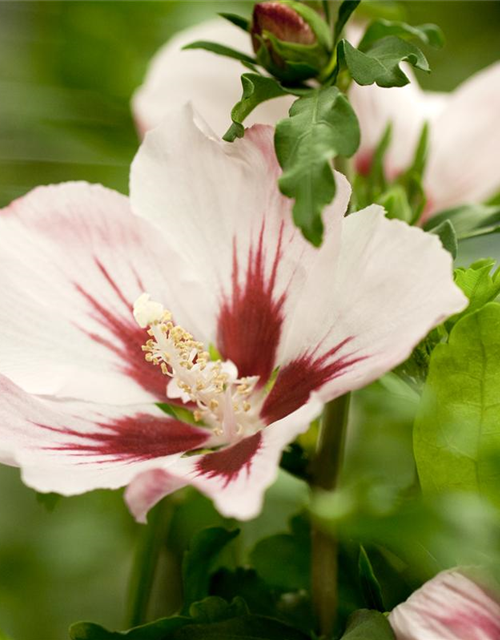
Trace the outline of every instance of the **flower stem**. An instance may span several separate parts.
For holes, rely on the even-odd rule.
[[[131,627],[137,626],[146,622],[150,599],[152,592],[158,564],[162,548],[165,544],[172,513],[172,506],[168,498],[161,501],[155,508],[150,511],[148,518],[148,524],[142,529],[139,540],[130,583],[130,592],[128,622]]]
[[[331,637],[335,625],[338,606],[338,541],[333,537],[324,533],[313,524],[312,529],[312,574],[311,579],[313,604],[318,626],[323,637]],[[317,451],[314,461],[312,485],[313,490],[332,491],[337,485],[343,458],[345,435],[347,425],[350,400],[349,393],[329,403],[324,410]]]

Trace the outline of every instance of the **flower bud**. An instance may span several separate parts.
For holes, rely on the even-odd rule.
[[[318,76],[330,60],[331,38],[328,26],[316,11],[306,5],[289,0],[270,0],[257,3],[254,8],[251,32],[253,47],[259,63],[276,77],[287,82],[298,82]]]

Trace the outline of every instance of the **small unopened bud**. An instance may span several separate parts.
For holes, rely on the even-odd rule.
[[[259,63],[279,79],[289,82],[297,82],[316,77],[328,63],[330,55],[330,35],[328,26],[316,11],[304,4],[290,0],[271,0],[257,3],[254,8],[251,32],[253,47]]]
[[[288,5],[278,1],[269,1],[256,4],[253,13],[252,38],[255,53],[261,47],[261,41],[255,36],[262,36],[265,30],[280,40],[299,44],[310,45],[316,43],[316,37],[312,29],[306,22],[293,8]]]

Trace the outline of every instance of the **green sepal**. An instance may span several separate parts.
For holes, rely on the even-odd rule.
[[[328,50],[331,50],[333,46],[332,35],[329,26],[317,11],[303,3],[292,0],[282,0],[282,4],[286,5],[293,9],[308,25],[316,36],[317,42],[320,46]]]
[[[425,24],[417,26],[412,26],[403,22],[380,19],[370,24],[358,46],[358,50],[367,51],[374,42],[389,36],[396,36],[402,39],[416,39],[423,43],[435,48],[439,48],[443,47],[445,41],[443,32],[439,27],[433,24]]]
[[[231,13],[225,12],[219,12],[218,15],[244,31],[249,32],[251,27],[251,23],[249,19],[243,16]]]
[[[386,217],[390,219],[399,219],[411,224],[413,217],[413,212],[408,200],[405,189],[400,185],[394,184],[376,199],[376,203],[384,207],[386,211]]]
[[[256,63],[256,59],[242,52],[218,43],[207,41],[196,41],[186,45],[181,49],[186,50],[194,50],[199,49],[208,51],[212,53],[237,60],[249,66],[254,67]]]
[[[457,255],[458,247],[456,232],[450,220],[446,220],[432,229],[430,233],[437,235],[440,239],[444,249],[446,249],[452,256],[455,259]]]
[[[399,66],[402,61],[410,62],[411,66],[430,73],[430,68],[423,52],[416,46],[398,37],[390,36],[376,42],[366,53],[355,48],[345,39],[341,40],[338,45],[339,60],[345,65],[354,80],[359,84],[364,86],[375,83],[379,86],[384,88],[404,86],[409,83],[409,79]]]
[[[156,406],[165,413],[175,419],[180,421],[199,426],[200,423],[195,420],[192,412],[184,407],[171,405],[167,403],[156,403]]]
[[[262,76],[258,74],[246,73],[241,76],[241,81],[243,89],[242,98],[233,108],[231,112],[231,118],[233,123],[223,137],[223,139],[229,142],[233,142],[237,137],[240,138],[244,136],[244,131],[243,120],[260,104],[268,100],[288,94],[286,90],[282,88],[278,81],[273,78]]]
[[[345,633],[342,635],[340,640],[397,640],[386,617],[378,611],[374,611],[365,609],[354,612],[349,619]]]
[[[467,204],[443,211],[433,215],[424,225],[424,230],[431,230],[445,220],[450,220],[453,224],[457,233],[457,238],[461,240],[488,235],[500,232],[500,205]]]
[[[264,30],[262,35],[255,37],[262,43],[256,54],[257,62],[274,76],[285,83],[296,84],[319,75],[329,62],[329,53],[319,44],[306,45],[279,40],[274,34]],[[278,56],[282,61],[279,65],[272,56]],[[268,48],[272,47],[273,55]]]
[[[362,0],[343,0],[340,5],[338,12],[337,20],[335,24],[334,33],[334,45],[338,42],[344,28],[351,16],[358,6]]]
[[[284,172],[279,180],[279,188],[284,195],[296,199],[293,211],[295,224],[300,228],[307,239],[316,246],[321,245],[323,230],[321,215],[323,208],[333,200],[336,190],[333,170],[331,162],[337,155],[349,157],[358,149],[360,137],[359,125],[355,114],[346,97],[335,87],[327,87],[314,90],[295,101],[290,110],[290,117],[277,123],[275,135],[275,146],[278,160]]]
[[[478,492],[500,505],[500,488],[498,482],[498,461],[494,462],[494,457],[500,453],[500,422],[498,418],[498,408],[500,404],[500,304],[491,302],[472,314],[468,314],[457,322],[451,331],[448,344],[438,345],[432,353],[428,376],[414,428],[414,449],[421,487],[425,493],[447,490]]]

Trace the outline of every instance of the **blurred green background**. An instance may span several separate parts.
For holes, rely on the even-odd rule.
[[[241,2],[55,1],[7,1],[0,1],[0,206],[38,185],[82,178],[127,192],[129,166],[138,144],[128,105],[132,94],[143,78],[150,56],[176,31],[222,10],[249,13],[251,3]],[[37,501],[34,493],[24,488],[15,469],[0,467],[0,628],[15,640],[63,640],[69,623],[88,618],[114,628],[125,623],[127,585],[134,550],[141,530],[127,513],[120,495],[103,492],[60,501],[52,512]],[[499,59],[500,2],[414,1],[402,3],[410,23],[436,22],[444,29],[448,43],[444,51],[428,52],[434,74],[418,77],[425,88],[450,90],[475,71]],[[412,417],[411,401],[395,397],[390,406],[380,401],[377,386],[357,395],[353,419],[363,427],[350,446],[350,464],[353,469],[362,464],[373,473],[391,471],[404,484],[412,481],[410,438]],[[299,482],[284,477],[268,498],[266,510],[259,520],[244,526],[244,544],[248,545],[268,532],[284,529],[289,515],[305,501],[305,493]],[[220,520],[207,501],[193,497],[180,508],[172,532],[174,550],[182,551],[196,527]],[[470,245],[470,254],[482,252],[499,254],[491,239]],[[170,593],[170,602],[175,606],[176,593]],[[170,557],[170,571],[176,570]]]

